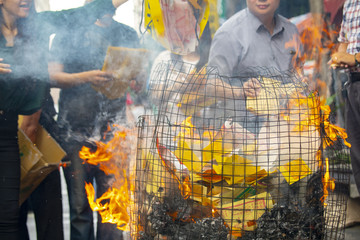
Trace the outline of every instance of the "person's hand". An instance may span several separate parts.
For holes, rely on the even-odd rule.
[[[255,78],[251,78],[246,82],[244,83],[243,88],[243,92],[245,97],[255,97],[259,94],[261,89],[261,85],[259,81]]]
[[[113,5],[116,9],[117,8],[124,3],[128,1],[129,0],[112,0]]]
[[[7,74],[12,72],[13,71],[9,68],[12,67],[8,64],[2,62],[3,60],[4,59],[0,58],[0,74]]]
[[[87,82],[91,83],[95,85],[102,85],[107,83],[113,80],[113,74],[108,72],[106,72],[99,70],[90,70],[92,71],[83,72],[81,73],[81,77],[83,80],[83,82]]]
[[[332,55],[330,61],[327,63],[333,68],[346,68],[350,67],[355,66],[355,59],[354,55],[344,52],[337,52]]]

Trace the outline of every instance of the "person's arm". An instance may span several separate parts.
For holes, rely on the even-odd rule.
[[[346,68],[351,67],[356,65],[356,60],[358,61],[360,60],[358,54],[353,55],[348,53],[347,54],[348,40],[347,36],[349,31],[352,31],[349,28],[348,24],[345,23],[349,21],[348,17],[347,8],[344,8],[343,11],[343,21],[342,21],[340,30],[338,40],[340,43],[338,47],[338,49],[336,53],[332,54],[330,61],[328,63],[331,67],[336,68],[340,67],[341,68]]]
[[[347,68],[348,67],[352,67],[356,65],[356,61],[359,62],[360,62],[360,54],[351,54],[347,53],[347,49],[348,43],[340,43],[338,50],[336,53],[332,54],[331,59],[329,62],[330,65],[335,68],[338,67],[343,67]]]
[[[31,115],[25,115],[24,114],[22,123],[20,127],[24,132],[30,139],[34,144],[36,140],[37,131],[39,127],[39,121],[41,113],[41,110],[38,110],[38,111]]]
[[[68,73],[64,72],[64,68],[63,64],[55,62],[49,62],[48,67],[50,78],[52,82],[52,85],[57,87],[64,88],[84,83],[91,83],[96,85],[105,83],[112,80],[112,74],[108,72],[104,72],[100,70],[94,70],[76,73]]]
[[[38,13],[38,20],[42,25],[42,29],[47,31],[49,35],[56,32],[60,30],[65,30],[71,27],[85,26],[93,24],[97,19],[110,12],[114,12],[117,7],[118,7],[129,0],[96,0],[89,3],[82,7],[71,9],[59,11],[46,11]]]
[[[251,78],[245,82],[244,83],[242,87],[230,85],[221,79],[217,78],[210,78],[212,79],[208,79],[206,88],[200,89],[200,92],[206,90],[206,93],[202,93],[202,94],[206,94],[208,96],[218,96],[226,98],[230,98],[233,97],[236,99],[244,99],[247,97],[257,97],[260,92],[260,88],[261,86],[259,81],[255,78]]]
[[[340,43],[338,48],[338,52],[346,53],[347,51],[348,43]]]

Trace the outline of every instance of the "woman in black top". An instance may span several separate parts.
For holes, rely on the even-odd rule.
[[[97,0],[81,8],[63,11],[36,13],[33,4],[33,0],[0,0],[0,180],[0,240],[19,240],[19,225],[18,220],[19,204],[20,160],[17,136],[18,114],[29,115],[40,109],[45,95],[49,90],[47,66],[47,54],[49,43],[49,36],[59,30],[65,29],[71,25],[90,25],[99,17],[112,10],[128,0]]]

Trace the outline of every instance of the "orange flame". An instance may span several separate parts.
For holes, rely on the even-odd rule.
[[[322,127],[324,128],[325,134],[323,145],[324,148],[333,145],[334,142],[338,140],[339,137],[343,139],[345,146],[351,147],[350,143],[346,142],[347,136],[346,130],[335,125],[331,124],[329,118],[331,110],[329,106],[325,104],[325,100],[321,101],[316,92],[306,97],[300,94],[289,100],[289,107],[293,113],[297,113],[302,115],[300,122],[299,120],[297,127],[293,130],[303,131],[309,128],[309,126],[315,126],[320,133]],[[289,116],[284,116],[284,120],[289,120]]]
[[[332,29],[331,25],[322,14],[309,13],[306,18],[306,19],[297,24],[299,35],[295,35],[289,42],[285,44],[285,48],[295,49],[292,61],[294,67],[300,75],[305,74],[304,69],[311,70],[311,71],[307,73],[307,77],[312,80],[308,83],[313,86],[313,88],[318,90],[324,96],[328,95],[326,84],[322,79],[312,79],[317,74],[312,74],[312,69],[316,73],[320,73],[320,70],[323,65],[322,60],[336,51],[336,47],[335,40],[338,35],[338,30]],[[302,44],[302,48],[297,47],[299,40]],[[309,65],[305,65],[305,61],[309,61]]]
[[[102,223],[109,223],[116,224],[118,229],[125,231],[129,231],[130,229],[129,224],[130,220],[130,216],[128,213],[129,207],[132,203],[131,202],[129,189],[127,181],[125,176],[125,182],[118,188],[114,188],[110,189],[106,192],[99,198],[95,199],[95,191],[91,183],[86,183],[85,187],[91,209],[94,211],[98,211],[101,216]],[[126,175],[125,170],[123,175]]]
[[[95,191],[91,183],[86,183],[85,187],[90,207],[94,211],[98,211],[102,219],[103,223],[107,222],[108,223],[116,224],[118,229],[125,231],[129,231],[131,226],[130,225],[131,213],[134,209],[133,198],[134,187],[132,183],[133,178],[130,163],[135,162],[130,159],[135,158],[136,139],[136,135],[134,130],[119,126],[113,125],[115,131],[113,139],[106,143],[100,142],[96,142],[97,149],[94,153],[88,147],[83,147],[79,154],[80,158],[89,164],[96,165],[107,174],[113,174],[115,179],[111,187],[100,197],[95,200]]]
[[[335,45],[333,40],[339,33],[335,30],[330,30],[328,22],[324,20],[323,14],[317,14],[313,13],[308,15],[307,19],[298,24],[297,27],[299,31],[300,37],[303,47],[303,55],[300,57],[304,60],[312,60],[316,59],[320,55],[326,52],[331,51],[335,51]]]
[[[325,160],[326,168],[325,173],[322,179],[323,184],[323,188],[324,194],[321,199],[322,202],[324,202],[328,196],[329,194],[328,188],[329,189],[332,191],[335,189],[335,179],[331,178],[330,179],[329,168],[329,162],[327,157]],[[328,204],[324,203],[325,206]]]
[[[125,143],[125,141],[128,131],[124,129],[119,131],[115,132],[113,139],[107,143],[101,142],[96,142],[97,150],[96,152],[92,152],[90,148],[83,146],[79,153],[79,157],[89,164],[94,165],[99,165],[100,169],[104,171],[107,174],[116,174],[117,169],[115,165],[115,161],[109,161],[112,159],[128,159],[129,151],[124,151],[124,147],[123,147],[118,143]],[[117,163],[124,164],[121,162],[117,161]]]
[[[294,109],[294,106],[296,106],[299,112],[298,113],[302,112],[302,118],[299,122],[296,128],[297,130],[302,131],[309,128],[310,125],[314,125],[321,135],[322,133],[321,131],[323,127],[325,136],[323,139],[323,148],[333,145],[334,142],[338,140],[339,137],[343,139],[344,144],[349,147],[352,146],[344,139],[347,139],[347,135],[344,129],[334,125],[330,123],[329,117],[331,110],[329,106],[324,103],[326,102],[320,100],[316,93],[315,93],[307,97],[303,96],[299,96],[289,101],[289,105],[290,109]],[[327,157],[325,160],[325,170],[322,161],[322,153],[320,149],[319,149],[316,155],[316,157],[319,163],[319,167],[325,172],[322,180],[324,193],[322,197],[321,201],[326,205],[325,201],[329,194],[328,188],[333,191],[335,188],[335,180],[330,178],[329,167],[329,161]],[[284,116],[284,119],[288,121],[290,116]],[[303,111],[304,109],[308,109],[308,111]]]

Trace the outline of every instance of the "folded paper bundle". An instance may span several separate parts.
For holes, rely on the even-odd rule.
[[[36,143],[32,143],[31,141],[20,128],[18,134],[20,152],[21,168],[20,198],[20,206],[30,195],[45,178],[49,174],[60,167],[62,158],[66,155],[64,150],[60,146],[49,134],[44,128],[40,126],[37,132]]]
[[[145,70],[148,59],[149,54],[148,50],[144,49],[139,49],[109,46],[105,58],[103,66],[102,71],[110,72],[113,73],[114,78],[113,81],[99,85],[91,85],[94,89],[100,92],[110,99],[114,99],[124,97],[126,91],[130,84],[131,80],[136,80],[140,73]],[[144,78],[140,80],[145,81]]]

